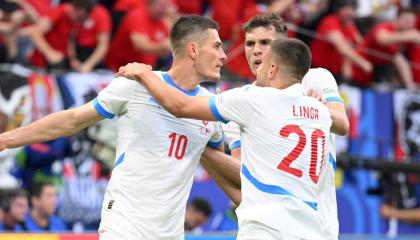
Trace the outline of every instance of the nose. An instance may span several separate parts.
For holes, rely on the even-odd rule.
[[[225,50],[221,49],[221,53],[220,53],[219,58],[224,64],[225,60],[226,62],[227,56],[224,51]]]
[[[253,53],[255,56],[263,54],[262,53],[262,45],[258,43],[257,42],[254,46],[253,51]]]

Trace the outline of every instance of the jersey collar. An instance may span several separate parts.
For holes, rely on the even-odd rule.
[[[190,96],[196,96],[198,94],[199,90],[199,86],[196,87],[192,90],[185,90],[178,86],[171,78],[168,74],[167,72],[162,72],[162,76],[165,82],[169,84],[186,94]]]

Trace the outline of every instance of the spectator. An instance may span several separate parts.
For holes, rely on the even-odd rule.
[[[185,230],[190,231],[197,231],[199,227],[205,223],[209,218],[212,213],[212,209],[211,206],[207,200],[203,198],[196,198],[191,201],[191,202],[186,209],[185,222],[184,227],[185,225]]]
[[[123,20],[121,25],[111,43],[110,49],[106,61],[109,68],[114,71],[117,71],[119,67],[123,66],[131,62],[140,62],[151,65],[155,65],[159,56],[167,56],[170,52],[170,46],[168,36],[169,32],[168,27],[164,22],[163,19],[170,7],[169,4],[169,0],[148,0],[146,4],[140,6],[128,14]]]
[[[345,79],[351,77],[351,69],[349,63],[349,61],[361,67],[365,72],[372,72],[372,64],[362,57],[356,51],[354,46],[362,41],[362,39],[356,27],[353,19],[356,6],[356,0],[337,0],[335,3],[335,11],[331,14],[323,18],[320,23],[317,30],[317,37],[311,42],[312,62],[313,67],[322,67],[331,71],[337,80]]]
[[[25,221],[25,225],[28,231],[33,232],[42,232],[46,231],[51,232],[61,232],[67,230],[64,222],[62,219],[55,215],[57,204],[57,194],[54,186],[52,183],[44,182],[38,182],[33,185],[30,192],[31,210],[26,214]]]
[[[114,36],[117,30],[120,26],[122,20],[126,15],[129,11],[135,9],[146,1],[147,0],[115,0],[114,4],[112,4],[111,12],[112,16],[113,27],[112,28],[112,36]]]
[[[106,8],[99,4],[94,7],[89,16],[89,18],[84,21],[74,39],[71,37],[69,57],[71,67],[75,70],[83,73],[92,71],[95,67],[103,67],[101,64],[108,50],[110,39],[112,23],[111,22],[111,18]]]
[[[28,31],[34,44],[36,49],[31,58],[31,64],[38,67],[46,67],[48,66],[63,67],[67,66],[66,60],[69,43],[72,32],[76,30],[78,25],[88,18],[89,15],[94,6],[94,0],[74,0],[70,3],[64,3],[55,9],[46,17],[44,17]]]
[[[27,231],[23,223],[25,219],[25,215],[28,210],[28,202],[27,195],[25,191],[20,189],[13,189],[5,192],[1,199],[1,208],[3,212],[3,223],[0,223],[0,231],[9,231],[20,232]]]
[[[363,42],[358,49],[358,51],[364,58],[369,60],[374,65],[374,69],[372,73],[368,74],[360,69],[357,65],[353,67],[353,77],[359,86],[367,86],[374,80],[378,82],[385,82],[390,83],[392,80],[393,72],[394,68],[398,73],[405,86],[409,89],[416,89],[416,84],[414,83],[412,74],[410,68],[410,64],[401,52],[401,48],[404,44],[411,43],[420,43],[420,32],[415,29],[416,17],[415,13],[409,9],[400,9],[397,19],[393,21],[379,24],[369,31]]]

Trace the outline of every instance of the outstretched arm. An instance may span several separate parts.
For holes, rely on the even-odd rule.
[[[6,148],[13,148],[29,144],[49,141],[61,137],[71,135],[88,126],[100,120],[104,119],[95,109],[91,102],[84,105],[73,109],[72,109],[54,113],[44,118],[34,122],[24,127],[0,134],[0,152]]]
[[[162,81],[158,76],[152,72],[152,68],[148,65],[137,63],[130,63],[125,66],[120,68],[116,76],[123,76],[127,78],[135,80],[143,84],[143,85],[148,91],[165,109],[176,117],[181,118],[189,118],[214,121],[216,120],[215,116],[212,114],[209,103],[210,97],[202,96],[197,97],[189,96]]]

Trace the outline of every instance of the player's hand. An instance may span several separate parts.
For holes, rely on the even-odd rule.
[[[120,77],[121,76],[130,79],[141,81],[141,74],[145,73],[146,72],[152,71],[152,67],[149,65],[144,64],[140,63],[130,63],[118,69],[120,70],[116,73],[116,77]]]
[[[309,91],[308,89],[307,95],[310,97],[312,97],[316,99],[321,102],[322,102],[322,95],[318,93],[312,89],[310,89]]]

